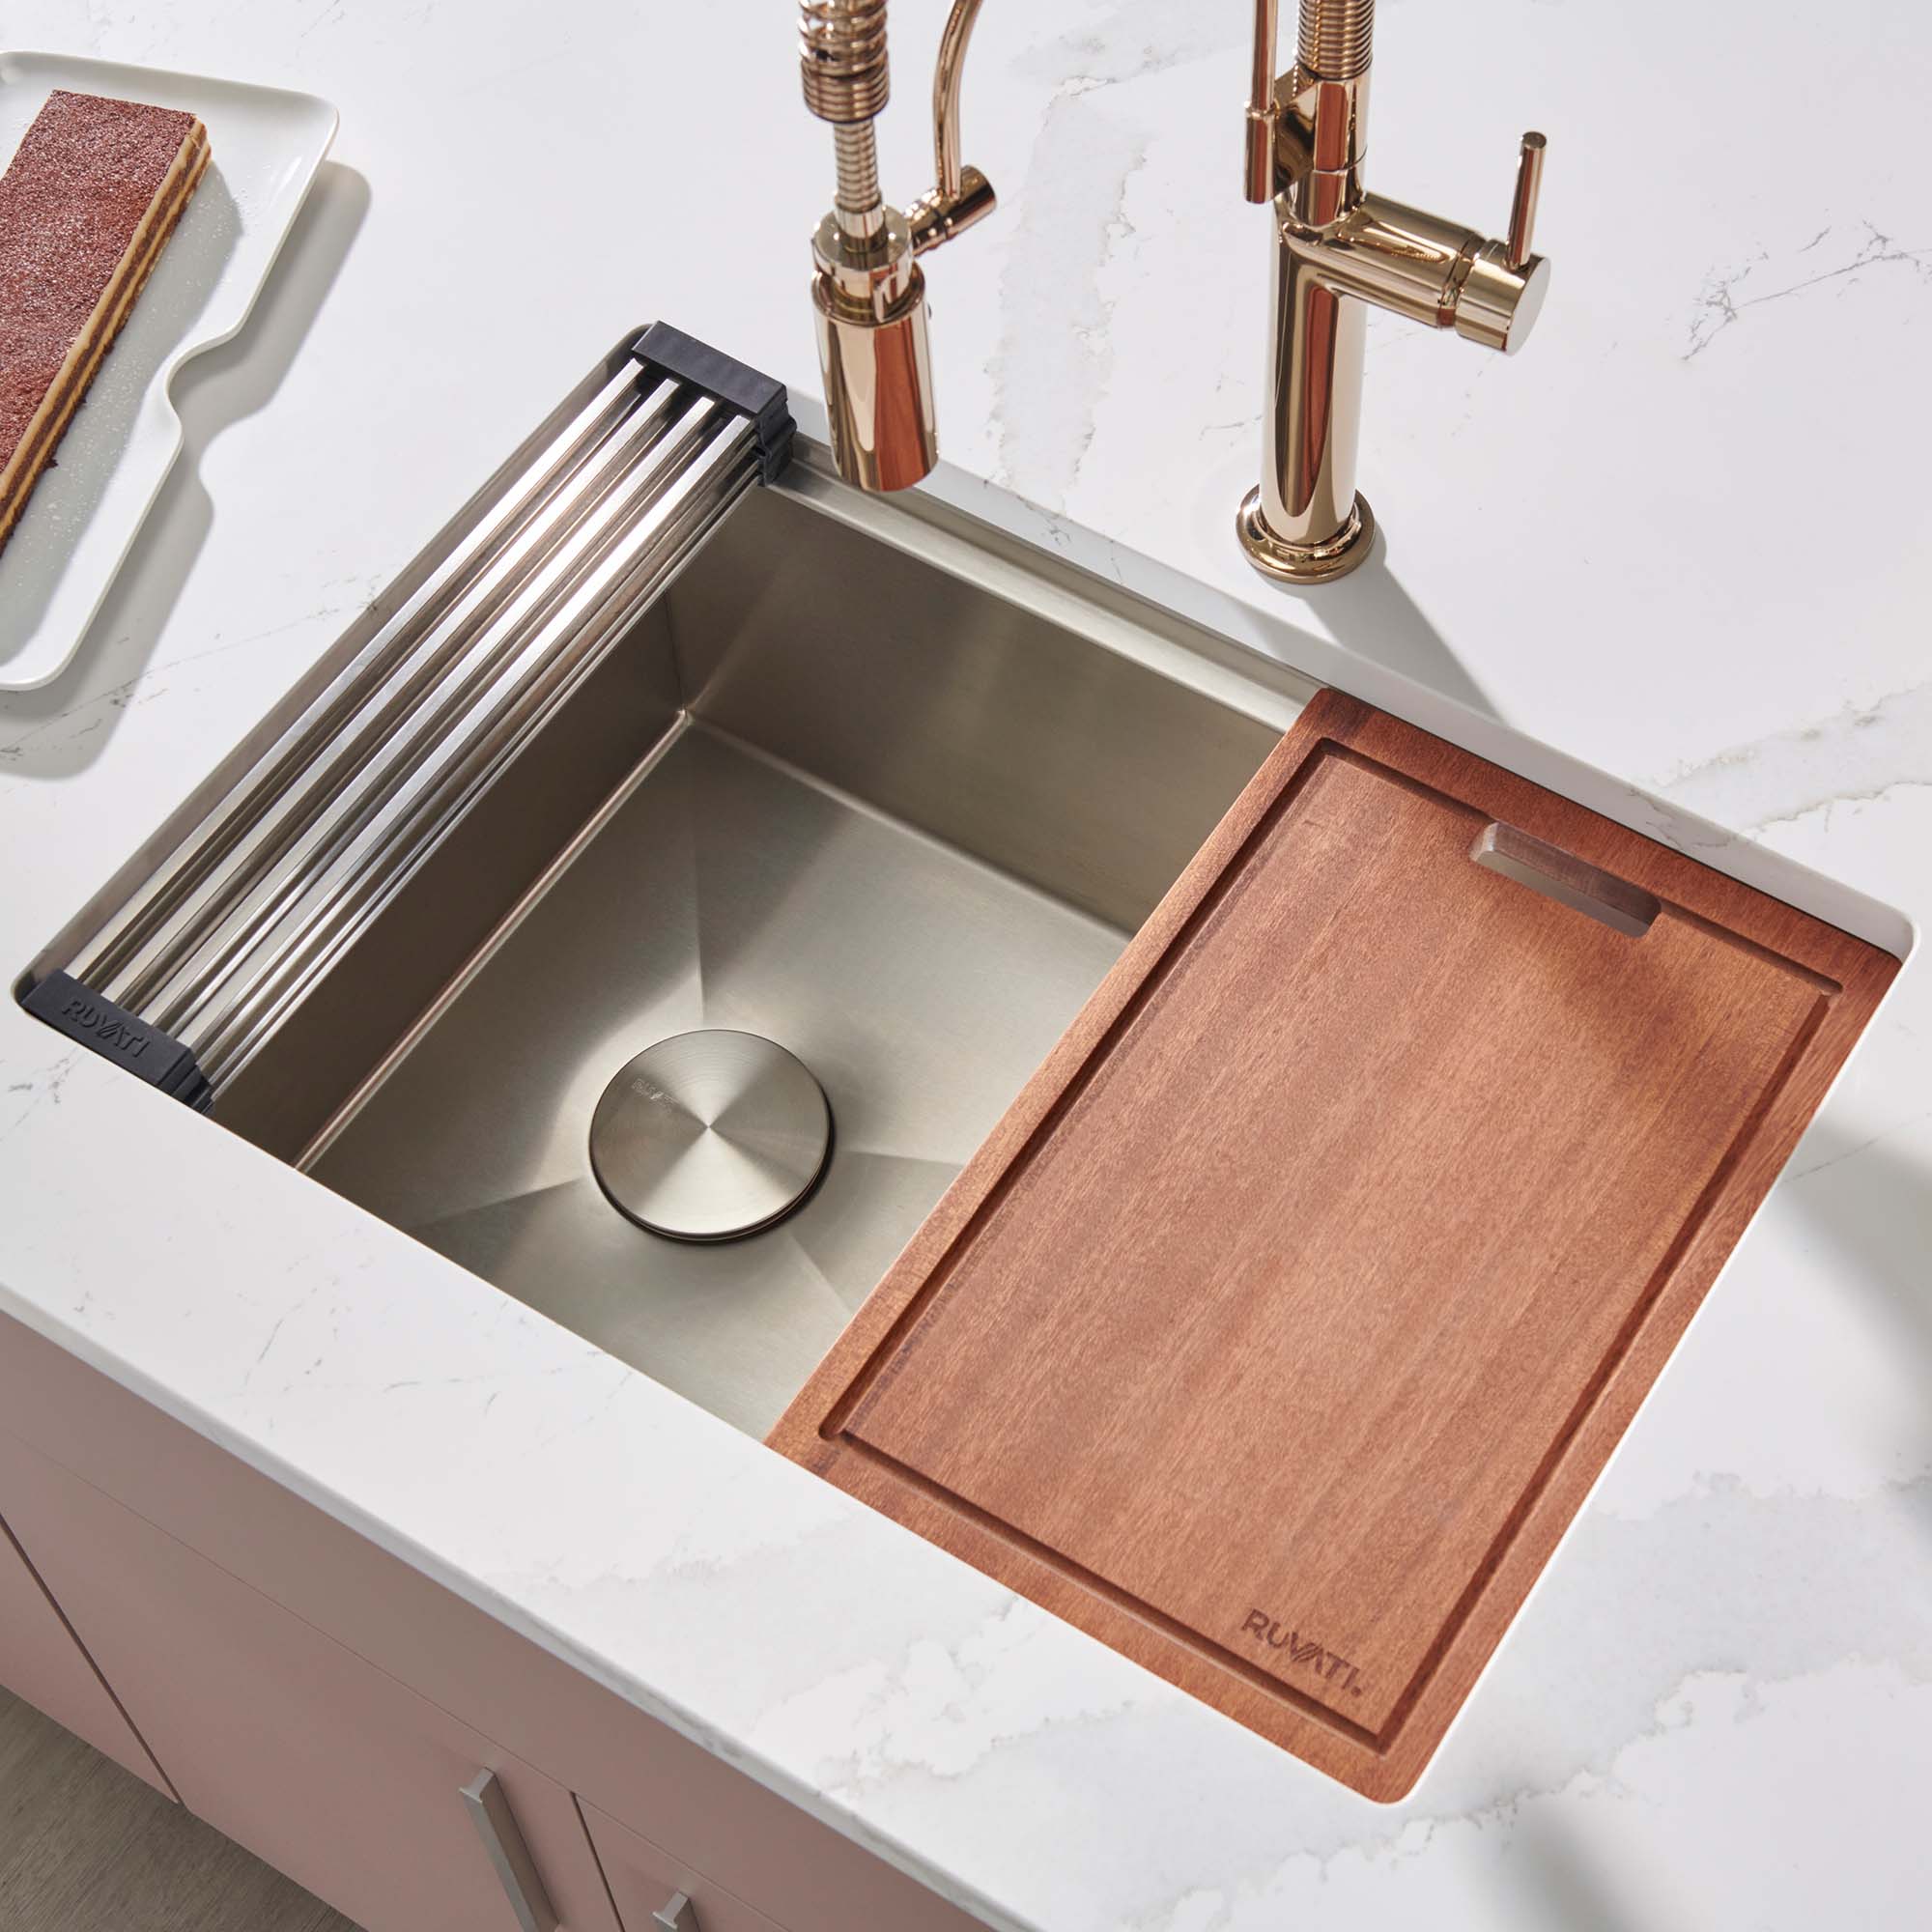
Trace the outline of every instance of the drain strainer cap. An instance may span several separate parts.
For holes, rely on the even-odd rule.
[[[595,1110],[588,1140],[593,1172],[608,1197],[628,1217],[659,1236],[693,1241],[726,1240],[767,1228],[801,1204],[824,1169],[833,1133],[829,1104],[816,1079],[796,1057],[770,1039],[736,1030],[698,1030],[664,1038],[630,1060],[608,1085]]]

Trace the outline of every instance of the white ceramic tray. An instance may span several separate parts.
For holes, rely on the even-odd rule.
[[[169,393],[174,374],[194,355],[233,336],[245,319],[336,130],[337,111],[323,99],[295,92],[58,54],[0,51],[0,168],[11,160],[29,124],[55,88],[141,100],[196,113],[210,129],[210,167],[128,321],[0,555],[0,690],[32,688],[49,682],[67,667],[182,446],[183,431]]]

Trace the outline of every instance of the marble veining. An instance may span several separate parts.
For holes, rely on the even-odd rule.
[[[1842,705],[1829,716],[1732,749],[1670,774],[1659,786],[1675,802],[1707,815],[1738,820],[1736,829],[1760,836],[1816,813],[1830,815],[1834,808],[1875,804],[1899,790],[1932,788],[1932,760],[1925,753],[1932,740],[1932,677],[1911,686]]]
[[[1010,1932],[1151,1932],[1917,1923],[1932,1883],[1932,1844],[1911,1806],[1932,1771],[1932,980],[1916,960],[1695,1323],[1414,1797],[1375,1808],[389,1230],[0,1006],[0,1305],[710,1747]],[[1237,197],[1245,13],[1048,0],[985,11],[966,89],[967,149],[1001,187],[1002,213],[933,263],[934,349],[948,458],[1034,500],[1001,513],[1131,588],[1151,557],[1208,584],[1259,649],[1412,679],[1624,779],[1623,810],[1662,838],[1732,864],[1773,850],[1922,919],[1932,899],[1932,684],[1926,673],[1932,394],[1915,376],[1932,304],[1919,100],[1932,19],[1866,0],[1833,15],[1834,70],[1858,76],[1859,136],[1825,170],[1791,167],[1790,118],[1818,97],[1813,16],[1759,8],[1384,7],[1377,69],[1376,179],[1425,205],[1502,211],[1515,129],[1541,124],[1552,139],[1541,231],[1557,271],[1537,339],[1508,362],[1436,350],[1381,317],[1372,326],[1362,473],[1387,542],[1357,580],[1299,598],[1267,591],[1237,555],[1229,520],[1256,467],[1267,264],[1264,217]],[[0,697],[0,920],[10,980],[622,327],[659,313],[812,391],[803,241],[825,197],[823,133],[799,110],[786,33],[764,10],[527,9],[270,0],[243,9],[17,0],[14,42],[298,86],[340,103],[342,135],[248,331],[182,384],[189,455],[71,672],[46,691]],[[900,5],[884,167],[901,201],[930,166],[918,100],[939,16]],[[1632,130],[1680,119],[1698,74],[1695,156]]]
[[[1803,295],[1849,277],[1857,281],[1875,270],[1899,269],[1925,280],[1932,279],[1932,249],[1902,247],[1868,219],[1861,219],[1845,239],[1829,223],[1782,262],[1775,262],[1770,250],[1761,248],[1742,268],[1710,273],[1699,296],[1683,359],[1688,362],[1703,353],[1726,329],[1744,320],[1747,311],[1765,303]]]

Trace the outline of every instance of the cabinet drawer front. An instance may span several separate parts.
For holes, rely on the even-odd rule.
[[[47,1594],[22,1551],[0,1520],[0,1683],[172,1800],[174,1796],[90,1660]],[[0,1484],[0,1517],[5,1517],[11,1498]]]
[[[774,1921],[710,1881],[668,1851],[589,1804],[582,1805],[583,1819],[625,1932],[667,1932],[667,1923],[677,1932],[781,1932]],[[667,1909],[680,1893],[689,1902],[681,1919]],[[864,1921],[854,1916],[855,1928]]]
[[[518,1918],[473,1825],[461,1791],[484,1768],[495,1770],[560,1919],[569,1932],[618,1932],[569,1793],[249,1587],[10,1436],[0,1434],[0,1483],[23,1544],[44,1552],[42,1575],[190,1809],[373,1932],[517,1932]]]

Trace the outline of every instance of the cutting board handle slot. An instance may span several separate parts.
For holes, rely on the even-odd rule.
[[[1661,902],[1649,893],[1557,847],[1498,820],[1490,822],[1471,847],[1470,858],[1476,863],[1570,908],[1593,918],[1629,937],[1643,937],[1662,910]]]

